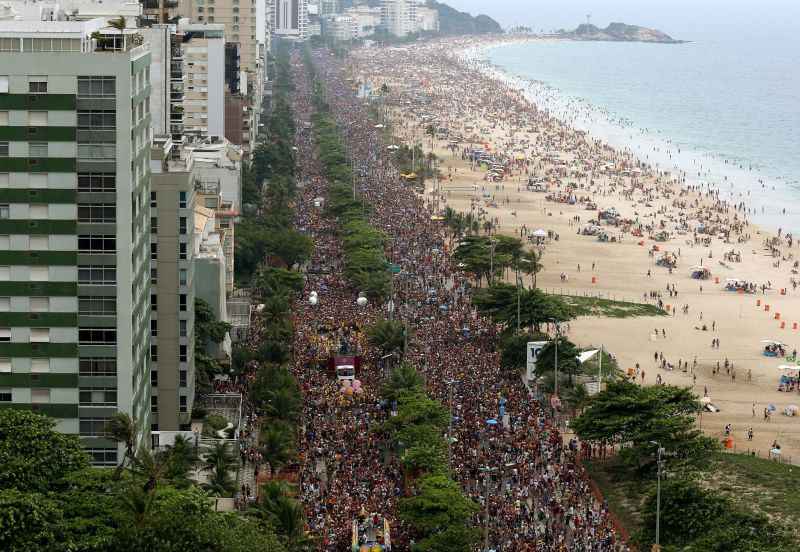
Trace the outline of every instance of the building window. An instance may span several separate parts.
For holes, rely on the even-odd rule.
[[[99,357],[97,358],[81,358],[79,362],[79,372],[81,376],[117,376],[117,362],[115,358],[109,357]]]
[[[151,362],[157,362],[158,360],[158,350],[157,345],[151,345],[150,348],[150,358]]]
[[[151,329],[151,336],[157,337],[158,333],[158,323],[157,319],[151,319],[150,323]]]
[[[157,295],[158,294],[151,294],[151,310],[153,311],[157,311],[158,304]]]
[[[28,111],[28,126],[48,126],[48,111]]]
[[[50,389],[33,388],[35,389],[31,389],[31,402],[34,404],[46,404],[51,402],[51,394]]]
[[[188,328],[187,320],[183,319],[179,320],[179,335],[182,337],[187,337],[187,326]]]
[[[188,406],[187,401],[187,397],[185,396],[180,396],[179,399],[179,412],[183,413],[187,412]]]
[[[87,388],[79,388],[79,404],[82,406],[116,406],[117,402],[117,392],[116,388],[92,387]]]
[[[37,94],[43,94],[47,93],[48,89],[47,76],[30,76],[29,79],[29,92]]]
[[[107,143],[105,144],[78,144],[78,158],[87,160],[104,159],[112,160],[116,158],[116,144],[112,143]]]
[[[20,45],[19,38],[0,38],[0,51],[5,52],[20,52]]]
[[[0,402],[12,402],[12,392],[11,388],[0,388]]]
[[[156,243],[151,243],[150,246],[151,250],[151,254],[150,256],[151,260],[157,260],[158,256],[158,244]]]
[[[11,340],[11,333],[10,328],[6,327],[0,327],[0,342],[10,342]]]
[[[109,96],[114,97],[116,92],[115,89],[115,77],[111,76],[78,76],[78,96],[81,97],[91,96],[95,97],[102,96]]]
[[[29,157],[44,158],[48,157],[48,142],[29,142]]]
[[[50,308],[50,297],[30,297],[30,312],[49,312]]]
[[[156,217],[151,217],[150,222],[151,234],[157,234],[158,230],[158,218]]]
[[[0,142],[0,157],[8,157],[9,155],[9,142]]]
[[[179,208],[187,208],[187,192],[185,191],[180,191],[179,194]]]
[[[117,340],[116,329],[112,328],[79,328],[79,343],[83,345],[115,345]]]
[[[79,423],[79,432],[80,436],[91,437],[102,437],[107,435],[107,430],[106,430],[109,418],[80,418]]]
[[[116,175],[112,173],[78,173],[78,191],[85,192],[114,192],[116,189]]]
[[[151,386],[156,387],[158,386],[158,371],[156,370],[151,370],[150,373],[150,378]]]
[[[0,373],[10,373],[12,372],[12,368],[11,359],[9,358],[0,358]]]
[[[79,315],[96,316],[116,316],[116,298],[112,296],[99,296],[97,297],[79,297]]]
[[[112,448],[87,448],[86,451],[91,458],[92,464],[96,466],[116,466],[118,454],[116,449]]]
[[[116,253],[116,237],[113,235],[78,235],[78,247],[79,253],[97,254]]]
[[[77,116],[77,124],[79,129],[114,129],[116,126],[116,112],[109,110],[98,110],[96,111],[78,111]]]
[[[158,396],[153,395],[152,397],[151,395],[151,413],[158,413]]]
[[[187,258],[187,244],[185,243],[180,243],[179,246],[179,259],[182,260],[186,260]]]
[[[94,265],[82,265],[78,267],[78,280],[79,284],[92,285],[112,285],[116,284],[116,267],[112,266]]]
[[[78,204],[78,222],[83,223],[116,223],[116,204]]]
[[[49,359],[43,358],[35,358],[31,360],[31,373],[50,373],[50,363]]]
[[[50,328],[30,328],[30,343],[48,343],[50,340]]]
[[[49,267],[45,266],[31,266],[29,270],[29,281],[49,281]]]
[[[29,238],[29,249],[37,251],[45,251],[49,249],[49,237],[40,235],[31,235]]]
[[[188,353],[188,349],[187,345],[183,344],[179,345],[179,362],[187,362]]]
[[[179,233],[182,234],[186,234],[187,232],[187,217],[179,217]]]
[[[9,219],[10,212],[9,209],[9,205],[7,204],[0,204],[0,219]]]
[[[29,204],[29,219],[36,219],[45,220],[49,218],[49,208],[47,204]]]
[[[179,297],[179,310],[184,313],[187,309],[187,294],[180,294]]]
[[[150,272],[151,278],[151,284],[156,285],[157,283],[157,268],[151,268]]]
[[[188,282],[188,273],[187,269],[179,269],[179,285],[184,286],[186,286]]]
[[[179,370],[179,386],[182,387],[186,387],[187,385],[188,374],[187,370]]]

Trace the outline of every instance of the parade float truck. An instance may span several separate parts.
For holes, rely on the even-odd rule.
[[[337,355],[330,357],[328,365],[329,372],[331,376],[335,376],[339,382],[346,380],[352,381],[356,379],[356,374],[360,367],[361,363],[361,356],[345,356]]]

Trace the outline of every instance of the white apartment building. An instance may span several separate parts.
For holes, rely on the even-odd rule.
[[[343,14],[352,18],[354,22],[354,38],[363,38],[368,37],[374,34],[375,30],[381,26],[382,16],[382,11],[380,7],[371,7],[367,5],[359,5],[345,10]]]
[[[107,17],[81,21],[0,20],[0,308],[5,311],[0,318],[0,407],[27,407],[56,418],[58,431],[80,435],[95,465],[116,465],[124,453],[121,447],[106,436],[106,422],[116,412],[129,413],[139,426],[138,444],[149,444],[150,418],[150,52],[142,34],[135,28],[118,29],[108,25]]]
[[[402,37],[417,31],[417,0],[382,0],[381,9],[381,25],[388,33],[398,37]]]

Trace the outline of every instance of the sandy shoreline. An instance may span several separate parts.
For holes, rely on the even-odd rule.
[[[445,52],[497,44],[458,42],[426,43],[402,48],[358,50],[354,54],[354,77],[360,82],[369,81],[373,89],[388,86],[386,103],[395,134],[406,143],[418,143],[441,159],[439,168],[446,177],[440,182],[438,206],[467,212],[483,210],[500,233],[519,236],[523,225],[530,232],[540,227],[560,236],[545,246],[544,271],[538,275],[538,286],[556,292],[599,295],[642,302],[653,291],[675,314],[667,317],[620,319],[588,317],[570,323],[570,338],[582,346],[602,344],[617,357],[621,368],[641,367],[646,385],[655,383],[658,376],[670,384],[692,386],[701,398],[705,391],[722,412],[702,416],[702,428],[711,435],[722,436],[724,425],[732,424],[737,450],[752,448],[764,455],[774,439],[780,443],[784,456],[800,462],[800,418],[783,416],[784,407],[800,403],[799,394],[777,391],[782,359],[763,357],[761,339],[776,339],[785,342],[790,353],[799,343],[800,297],[792,284],[796,241],[790,248],[783,236],[776,245],[777,257],[763,243],[771,236],[716,199],[712,190],[685,191],[672,175],[663,175],[537,111],[515,90],[479,74],[476,66],[458,65]],[[622,242],[610,243],[577,233],[599,214],[579,201],[572,205],[546,200],[547,193],[527,191],[525,184],[530,176],[546,182],[550,194],[564,194],[572,183],[571,194],[594,202],[600,210],[613,207],[630,225],[602,228]],[[471,137],[473,146],[488,144],[488,152],[509,158],[522,157],[499,183],[485,181],[486,170],[462,158]],[[759,285],[772,284],[765,294],[741,294],[723,290],[725,279],[735,277]],[[449,139],[426,136],[425,129],[432,119],[463,139],[451,150]],[[695,230],[704,221],[725,231],[728,243],[714,235],[699,234],[709,245],[695,244]],[[711,280],[693,280],[688,267],[702,264],[712,270]],[[679,259],[673,272],[654,263],[667,250]],[[724,252],[739,252],[742,262],[722,261]],[[659,352],[674,369],[665,371],[654,359]],[[671,235],[665,242],[649,239],[663,229]],[[766,422],[762,410],[771,403],[777,408]],[[735,382],[724,367],[725,359],[734,364]],[[428,181],[426,195],[434,201],[434,182]],[[744,437],[751,426],[755,437],[751,443]],[[654,244],[661,250],[652,256],[648,253]],[[603,171],[600,167],[611,162],[615,168]],[[712,339],[719,339],[720,346],[711,348]],[[667,295],[674,285],[678,297]],[[642,238],[631,234],[642,228]]]

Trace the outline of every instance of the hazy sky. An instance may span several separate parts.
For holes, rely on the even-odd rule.
[[[442,0],[454,7],[474,14],[485,13],[495,18],[505,27],[517,24],[524,24],[539,29],[573,28],[586,20],[586,14],[592,14],[592,22],[602,27],[613,21],[658,28],[679,38],[690,39],[724,30],[748,28],[753,36],[774,32],[793,33],[800,22],[800,1],[796,0]]]

